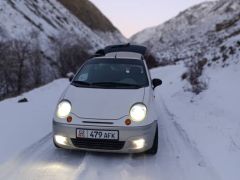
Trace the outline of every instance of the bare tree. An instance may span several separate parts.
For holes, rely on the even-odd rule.
[[[22,38],[22,40],[17,39],[5,40],[0,41],[0,99],[6,98],[18,95],[26,91],[44,84],[48,82],[47,80],[43,78],[44,67],[49,64],[49,66],[54,66],[56,73],[55,72],[56,78],[61,77],[66,77],[66,74],[70,72],[76,72],[77,70],[88,57],[89,59],[89,52],[85,49],[92,49],[87,40],[80,38],[76,35],[72,34],[68,34],[64,36],[62,33],[58,38],[54,38],[55,42],[53,48],[50,50],[52,54],[51,56],[47,55],[43,52],[38,39],[38,32],[32,32],[28,38]]]
[[[31,51],[30,55],[29,64],[30,65],[29,69],[31,72],[32,77],[33,81],[33,86],[36,87],[40,86],[43,82],[42,81],[42,69],[43,59],[44,59],[42,51],[40,46],[39,39],[39,32],[35,31],[32,31],[31,35],[31,39],[35,40],[32,43]]]
[[[25,71],[25,61],[29,58],[30,50],[29,43],[28,43],[24,41],[23,41],[16,40],[12,41],[12,52],[14,56],[17,69],[17,92],[19,95],[22,91],[23,85],[23,79],[26,72]]]
[[[0,60],[1,84],[0,97],[5,98],[5,97],[9,97],[17,95],[28,89],[34,87],[31,83],[30,68],[32,67],[29,65],[29,60],[33,54],[29,43],[25,41],[17,40],[8,40],[10,41],[5,41],[0,43]]]
[[[86,59],[90,57],[89,53],[85,50],[91,47],[90,46],[85,39],[80,39],[77,35],[73,34],[66,34],[54,39],[57,39],[55,50],[57,55],[57,59],[59,72],[61,77],[66,77],[67,73],[71,72],[75,73],[79,67],[83,64]]]

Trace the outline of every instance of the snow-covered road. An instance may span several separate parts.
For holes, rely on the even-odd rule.
[[[27,149],[16,158],[6,163],[0,170],[0,179],[23,179],[82,179],[92,180],[101,179],[118,179],[129,180],[133,179],[144,180],[197,180],[205,180],[220,179],[214,171],[214,170],[191,141],[187,134],[175,120],[175,118],[166,107],[162,98],[157,95],[157,101],[159,112],[159,151],[156,156],[142,155],[111,154],[101,153],[80,152],[56,149],[52,143],[52,137],[50,133]]]
[[[17,104],[19,97],[0,102],[0,113],[4,121],[1,121],[0,132],[0,142],[3,143],[0,147],[0,179],[21,180],[43,180],[48,179],[69,180],[73,179],[94,180],[98,179],[102,180],[115,179],[129,180],[132,179],[143,180],[238,180],[240,176],[240,125],[239,96],[240,86],[236,83],[240,72],[240,66],[233,66],[226,69],[209,71],[209,89],[201,94],[197,96],[183,90],[184,84],[180,77],[186,71],[182,63],[178,65],[154,69],[151,76],[163,79],[164,83],[162,87],[156,89],[156,101],[159,118],[159,150],[156,156],[143,155],[116,154],[85,152],[80,152],[57,149],[53,146],[51,132],[51,119],[57,100],[61,93],[68,83],[66,80],[58,80],[48,85],[25,94],[23,96],[28,98],[30,102],[23,104]],[[227,83],[222,87],[222,82]],[[18,154],[20,150],[22,153]]]

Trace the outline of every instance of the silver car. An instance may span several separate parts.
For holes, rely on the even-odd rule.
[[[139,153],[146,152],[150,154],[156,154],[158,147],[158,118],[155,108],[154,90],[157,86],[161,85],[162,81],[158,79],[151,79],[144,57],[146,52],[146,48],[142,46],[132,45],[123,45],[109,46],[102,50],[98,51],[96,55],[85,63],[79,70],[74,77],[69,78],[71,82],[62,95],[58,103],[53,120],[53,140],[56,147],[60,148],[92,151],[126,153]]]

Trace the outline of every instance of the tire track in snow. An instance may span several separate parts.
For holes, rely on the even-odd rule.
[[[76,151],[69,151],[61,149],[56,149],[52,142],[52,134],[49,134],[28,148],[23,152],[19,154],[17,158],[13,159],[4,165],[4,167],[0,169],[0,179],[7,179],[12,180],[19,179],[23,180],[28,179],[34,180],[43,179],[50,179],[48,180],[57,179],[74,179],[76,171],[78,170],[79,165],[85,157],[85,153]]]
[[[165,120],[166,120],[170,121],[165,123],[170,125],[169,130],[171,129],[171,133],[175,135],[171,135],[171,140],[169,141],[175,141],[174,149],[179,149],[177,157],[179,158],[179,163],[183,171],[184,177],[185,175],[184,179],[188,179],[191,180],[192,178],[201,180],[202,179],[207,179],[212,180],[214,179],[219,180],[221,179],[209,162],[207,161],[197,147],[195,143],[190,138],[187,133],[177,121],[177,117],[169,111],[164,101],[160,96],[157,101],[162,103],[158,104],[163,108],[162,113],[166,112],[165,116]]]
[[[51,133],[48,134],[25,150],[17,155],[17,156],[13,158],[9,161],[3,164],[0,169],[0,179],[7,179],[9,175],[12,175],[12,170],[15,169],[19,170],[23,167],[19,165],[24,161],[26,162],[29,156],[29,154],[33,154],[36,151],[37,147],[38,147],[46,143],[49,139],[51,135]]]
[[[166,109],[162,109],[161,113],[161,118],[159,122],[159,153],[155,156],[151,156],[142,154],[140,155],[122,155],[110,154],[110,155],[99,153],[88,153],[86,157],[83,162],[85,167],[92,167],[90,168],[85,168],[84,171],[81,171],[76,179],[87,179],[91,180],[98,179],[113,179],[126,180],[130,179],[155,180],[181,180],[191,179],[196,179],[195,176],[191,176],[185,175],[184,169],[181,162],[181,152],[189,148],[185,146],[182,150],[183,145],[178,147],[177,144],[181,143],[183,144],[179,138],[173,137],[172,134],[177,134],[177,131],[174,126],[171,122],[169,114]],[[197,168],[201,168],[197,164],[196,162]],[[163,105],[160,104],[161,109]]]
[[[7,163],[4,168],[0,170],[0,179],[29,179],[34,180],[43,179],[60,179],[58,180],[84,179],[91,180],[100,179],[133,180],[131,179],[144,180],[209,180],[219,180],[220,178],[215,174],[213,169],[201,154],[182,127],[178,124],[175,116],[169,112],[162,98],[157,98],[157,105],[159,112],[159,151],[156,156],[144,155],[145,154],[138,155],[118,154],[82,152],[57,149],[53,146],[51,133],[49,134],[28,148],[16,158]]]
[[[85,159],[83,161],[84,167],[88,167],[80,171],[76,179],[84,179],[93,180],[97,179],[104,180],[108,179],[123,180],[133,180],[131,179],[146,180],[151,179],[155,180],[160,179],[152,173],[153,169],[153,163],[155,158],[154,156],[150,157],[146,155],[142,154],[137,155],[106,153],[100,153],[88,152]]]

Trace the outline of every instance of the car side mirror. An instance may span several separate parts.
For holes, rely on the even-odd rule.
[[[72,81],[74,77],[74,73],[71,72],[67,74],[67,76],[70,82]]]
[[[162,85],[162,80],[158,79],[153,79],[152,82],[153,86],[153,90],[154,89],[159,86]]]
[[[69,77],[69,81],[71,82],[73,80],[74,76],[75,75],[73,75]]]

